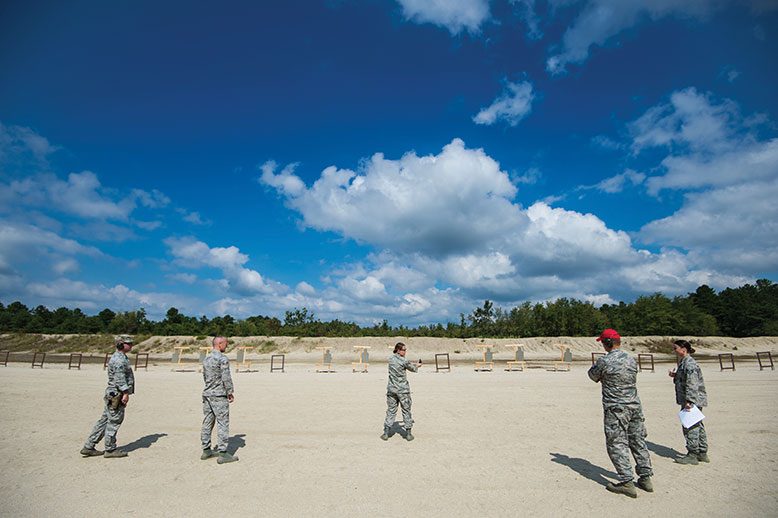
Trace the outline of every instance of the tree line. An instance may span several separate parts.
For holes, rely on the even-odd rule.
[[[342,320],[321,321],[305,307],[286,311],[283,321],[275,317],[258,315],[239,320],[229,315],[210,318],[183,315],[175,306],[167,310],[164,320],[156,321],[148,319],[144,309],[117,313],[107,308],[94,315],[87,315],[81,309],[61,307],[53,310],[41,305],[31,309],[18,301],[5,305],[0,302],[0,333],[96,334],[94,333],[207,336],[303,336],[307,337],[420,336],[458,338],[486,337],[501,338],[543,336],[594,336],[606,327],[613,327],[624,335],[673,335],[742,337],[778,335],[778,285],[765,278],[754,283],[717,292],[705,284],[694,292],[670,298],[660,293],[640,297],[632,303],[605,304],[598,308],[589,302],[566,298],[544,303],[525,303],[509,309],[498,308],[489,299],[467,315],[461,314],[458,322],[439,323],[414,327],[392,326],[386,320],[369,327]]]

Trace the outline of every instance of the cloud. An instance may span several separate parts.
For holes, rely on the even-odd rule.
[[[17,165],[29,161],[38,166],[48,167],[48,156],[58,150],[58,146],[53,146],[48,140],[27,127],[11,125],[5,125],[0,121],[0,165],[7,164]]]
[[[520,16],[527,26],[527,36],[534,41],[539,39],[544,35],[540,29],[540,18],[536,13],[534,7],[535,0],[510,0],[511,4],[518,6]]]
[[[407,20],[420,24],[429,23],[446,28],[455,35],[463,31],[467,31],[474,34],[480,32],[480,26],[490,18],[489,4],[488,0],[397,0],[403,10],[403,14]]]
[[[289,289],[285,286],[274,281],[265,280],[260,273],[242,266],[249,261],[249,257],[234,246],[226,247],[209,247],[206,243],[190,238],[179,238],[171,237],[163,240],[178,264],[191,268],[211,267],[220,270],[224,275],[228,290],[240,295],[273,294],[283,293]]]
[[[692,87],[671,94],[670,102],[657,105],[627,126],[633,140],[632,148],[636,154],[648,148],[660,148],[669,152],[661,161],[659,169],[663,174],[650,177],[645,181],[648,191],[655,195],[665,189],[695,189],[733,185],[747,181],[761,181],[775,177],[778,166],[778,138],[760,140],[755,130],[761,125],[770,125],[761,113],[747,118],[742,115],[736,103],[727,99],[716,101],[711,94],[702,94]]]
[[[167,275],[167,278],[173,281],[178,283],[189,284],[189,285],[194,284],[197,280],[197,276],[193,274],[189,273],[178,273]]]
[[[491,125],[501,120],[514,127],[531,112],[531,105],[534,98],[532,83],[526,82],[520,82],[518,83],[506,83],[506,89],[502,95],[495,99],[491,105],[481,110],[473,119],[476,124],[487,125]]]
[[[721,151],[736,147],[742,139],[736,138],[743,121],[736,104],[728,99],[716,104],[711,95],[698,92],[694,87],[671,93],[669,103],[663,103],[649,109],[639,118],[627,126],[632,139],[632,149],[636,154],[646,148],[663,146],[687,148],[691,150]]]
[[[411,151],[398,160],[388,160],[380,152],[364,162],[361,173],[329,166],[313,185],[290,191],[274,180],[278,177],[262,175],[262,182],[274,187],[285,196],[287,205],[301,214],[305,226],[321,230],[338,232],[345,237],[392,249],[425,251],[436,254],[470,250],[522,227],[525,218],[511,201],[517,191],[506,173],[500,170],[499,164],[480,150],[467,149],[462,140],[454,139],[440,154],[420,157]]]
[[[671,95],[671,102],[654,107],[630,126],[637,149],[656,147],[667,152],[656,169],[660,174],[648,178],[645,182],[648,192],[655,195],[665,190],[684,192],[683,205],[672,214],[645,224],[636,236],[643,242],[687,250],[690,263],[742,276],[773,270],[778,261],[778,229],[773,222],[778,220],[778,210],[773,200],[778,196],[778,138],[760,138],[756,125],[772,126],[761,116],[743,117],[735,103],[729,100],[716,101],[712,96],[699,94],[691,88]]]
[[[7,201],[20,205],[44,208],[49,211],[63,213],[89,219],[105,219],[125,221],[136,206],[132,196],[117,201],[110,198],[105,192],[97,176],[88,170],[80,173],[70,173],[65,181],[52,174],[43,174],[12,181],[7,184],[0,183],[0,200]]]
[[[258,180],[261,183],[274,188],[283,194],[289,196],[299,196],[305,189],[305,184],[300,178],[294,175],[295,170],[299,164],[295,163],[286,165],[279,173],[274,173],[278,166],[276,162],[271,160],[266,162],[260,166],[261,176]]]
[[[48,307],[77,307],[92,312],[107,307],[117,311],[125,311],[134,310],[143,307],[151,318],[160,318],[169,307],[176,307],[185,311],[194,311],[196,307],[192,299],[178,294],[153,292],[140,292],[129,288],[121,284],[110,286],[99,284],[92,284],[80,281],[62,278],[47,282],[32,282],[26,287],[23,298],[35,304],[42,304]]]
[[[199,212],[195,211],[189,211],[183,208],[175,208],[176,212],[181,215],[181,219],[186,222],[196,225],[201,226],[207,226],[211,225],[211,220],[204,220]]]
[[[669,16],[677,16],[704,19],[723,3],[718,0],[587,0],[576,18],[564,34],[560,52],[547,59],[546,68],[552,74],[560,74],[565,72],[569,64],[579,64],[586,60],[593,45],[603,46],[609,39],[645,19],[656,20]],[[552,4],[561,7],[571,4],[577,5],[582,2],[570,2],[566,0],[552,0]]]
[[[133,189],[132,194],[140,203],[144,207],[155,209],[166,207],[171,202],[170,198],[163,193],[155,189],[149,192],[139,189]]]
[[[378,314],[418,323],[458,319],[459,312],[469,312],[487,298],[509,306],[527,300],[552,300],[562,296],[600,302],[613,302],[656,291],[660,285],[671,295],[695,290],[701,278],[713,286],[747,277],[720,273],[674,247],[655,253],[637,247],[628,233],[610,228],[596,216],[537,202],[525,209],[513,200],[517,190],[507,175],[483,150],[471,150],[456,138],[438,154],[421,157],[411,152],[394,161],[377,154],[363,162],[358,172],[329,166],[309,188],[288,169],[283,182],[275,180],[275,167],[266,169],[264,184],[275,187],[287,205],[300,214],[306,227],[335,232],[375,249],[365,260],[332,268],[325,276],[325,288],[315,291],[298,289],[267,303],[315,309],[319,316],[336,318],[344,312],[361,321]],[[628,184],[640,185],[645,175],[629,170],[590,187],[616,193]]]
[[[512,177],[514,182],[514,183],[531,185],[538,182],[542,176],[542,172],[538,168],[532,167],[525,171],[523,175]]]
[[[61,237],[54,233],[31,225],[4,220],[0,220],[0,258],[7,264],[21,264],[25,262],[29,262],[31,258],[38,258],[42,256],[57,256],[55,257],[82,255],[96,257],[103,255],[97,248],[85,246],[74,240]]]
[[[639,235],[642,240],[649,243],[658,243],[697,251],[699,260],[723,269],[745,272],[772,271],[778,263],[778,206],[775,202],[778,197],[778,167],[774,177],[767,181],[757,181],[687,194],[683,206],[670,216],[650,222],[642,227]]]
[[[618,193],[623,191],[625,184],[629,183],[633,186],[639,185],[643,183],[646,177],[645,174],[628,169],[625,172],[606,179],[596,184],[595,188],[607,193]]]
[[[133,230],[127,227],[99,221],[91,221],[84,224],[74,223],[68,226],[70,233],[75,237],[89,241],[96,241],[115,242],[119,243],[132,240],[137,240],[138,237]]]

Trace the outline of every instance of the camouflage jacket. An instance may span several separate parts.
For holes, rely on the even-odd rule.
[[[706,391],[701,370],[698,364],[688,353],[679,363],[674,379],[676,398],[676,403],[684,407],[687,401],[701,408],[708,405]]]
[[[116,391],[124,393],[133,394],[135,386],[134,374],[131,367],[130,362],[125,353],[117,350],[111,357],[107,365],[108,385],[105,393]]]
[[[620,405],[628,405],[637,406],[641,405],[636,386],[636,381],[638,369],[636,360],[626,352],[619,349],[614,349],[604,356],[600,357],[587,373],[592,381],[602,383],[602,402],[604,407]]]
[[[388,364],[388,376],[387,393],[400,394],[410,393],[410,388],[406,374],[406,369],[415,372],[419,371],[417,365],[412,363],[400,355],[396,353],[390,357]]]
[[[204,396],[226,396],[232,394],[234,389],[227,356],[214,348],[209,355],[203,360],[203,376],[205,387],[202,394]]]

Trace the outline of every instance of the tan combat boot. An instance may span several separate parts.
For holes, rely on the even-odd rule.
[[[637,498],[637,491],[633,482],[634,481],[629,481],[621,483],[615,484],[610,482],[607,484],[606,489],[611,492],[621,494],[633,498]]]

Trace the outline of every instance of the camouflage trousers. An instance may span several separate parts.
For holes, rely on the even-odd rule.
[[[412,402],[410,393],[404,393],[400,394],[392,393],[387,393],[387,409],[384,427],[387,429],[391,428],[395,421],[398,405],[401,406],[403,416],[404,428],[409,431],[413,425],[413,421],[411,413],[411,408]]]
[[[226,452],[229,438],[229,403],[226,396],[203,396],[203,409],[204,417],[201,432],[201,441],[203,450],[211,447],[211,437],[213,428],[215,422],[217,429],[217,450],[220,452]]]
[[[700,422],[687,429],[682,427],[683,432],[685,439],[688,452],[696,454],[707,453],[708,449],[707,436],[703,421]]]
[[[647,435],[644,423],[644,418],[641,407],[627,406],[614,406],[604,408],[604,427],[607,452],[617,472],[620,482],[634,480],[630,458],[630,451],[634,458],[638,476],[653,476],[650,458],[645,439]]]
[[[101,440],[105,436],[105,451],[111,451],[116,449],[116,438],[118,430],[124,419],[125,415],[125,406],[120,404],[115,410],[111,407],[109,397],[104,397],[105,405],[103,413],[99,420],[95,424],[92,431],[85,442],[84,447],[90,449],[94,448]]]

